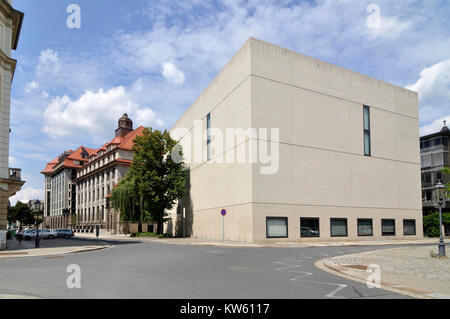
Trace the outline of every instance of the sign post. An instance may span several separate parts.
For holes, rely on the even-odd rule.
[[[185,224],[185,220],[186,216],[185,212],[185,208],[183,208],[183,238],[186,239]]]
[[[223,234],[222,239],[223,245],[224,247],[224,241],[225,237],[224,235],[225,229],[224,225],[225,217],[227,213],[228,212],[224,209],[222,209],[221,214],[223,216],[222,221],[223,219],[223,228],[222,226]]]

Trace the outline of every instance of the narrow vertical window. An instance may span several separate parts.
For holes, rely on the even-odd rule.
[[[210,112],[207,116],[207,161],[210,161],[211,159],[211,116]]]
[[[371,131],[370,124],[370,110],[369,106],[364,106],[363,110],[364,116],[364,152],[365,156],[371,156],[371,134],[370,129]]]

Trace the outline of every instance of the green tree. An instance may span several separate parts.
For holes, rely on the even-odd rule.
[[[15,206],[9,207],[8,212],[8,221],[11,222],[18,221],[23,225],[31,225],[35,223],[35,219],[33,213],[29,207],[28,205],[24,204],[21,202],[17,202]]]
[[[177,141],[173,140],[167,130],[163,132],[149,128],[145,128],[143,132],[142,136],[138,136],[134,141],[133,152],[134,150],[134,157],[133,162],[127,175],[112,192],[112,198],[113,203],[121,212],[121,220],[135,222],[139,222],[139,232],[142,232],[142,223],[146,221],[152,221],[158,223],[157,233],[162,235],[163,229],[163,224],[168,220],[166,211],[172,209],[178,199],[183,198],[186,178],[186,173],[183,161],[174,161],[171,155],[173,151],[177,151],[177,155],[182,156],[182,152],[176,149]]]
[[[440,233],[439,224],[439,212],[435,212],[431,214],[423,217],[423,223],[424,233],[429,237],[439,237]],[[443,224],[450,224],[450,213],[443,213]]]
[[[450,174],[450,169],[449,167],[445,167],[440,171],[445,175],[446,175]],[[447,194],[450,194],[450,183],[447,183],[445,184],[447,188]],[[445,178],[444,181],[449,179]]]

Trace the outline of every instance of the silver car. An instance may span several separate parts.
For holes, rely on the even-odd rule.
[[[42,239],[53,239],[57,237],[57,233],[56,232],[45,229],[43,230],[39,230],[39,237]],[[34,229],[30,230],[26,230],[24,233],[24,240],[28,240],[35,239],[37,231]]]

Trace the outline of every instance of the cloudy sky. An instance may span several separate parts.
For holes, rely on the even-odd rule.
[[[394,84],[420,92],[420,115],[421,133],[425,134],[441,128],[443,118],[450,118],[450,5],[448,1],[378,0],[250,0],[246,1],[230,0],[213,1],[201,0],[126,0],[122,1],[100,0],[14,0],[15,7],[26,14],[18,49],[13,55],[19,61],[13,85],[12,97],[10,166],[22,168],[26,186],[12,201],[43,198],[43,178],[39,173],[48,162],[67,149],[75,149],[80,145],[96,148],[112,138],[119,117],[126,111],[134,121],[136,126],[141,124],[159,129],[170,128],[246,40],[252,36]],[[67,28],[68,15],[67,9],[70,4],[78,4],[81,10],[81,28]]]

